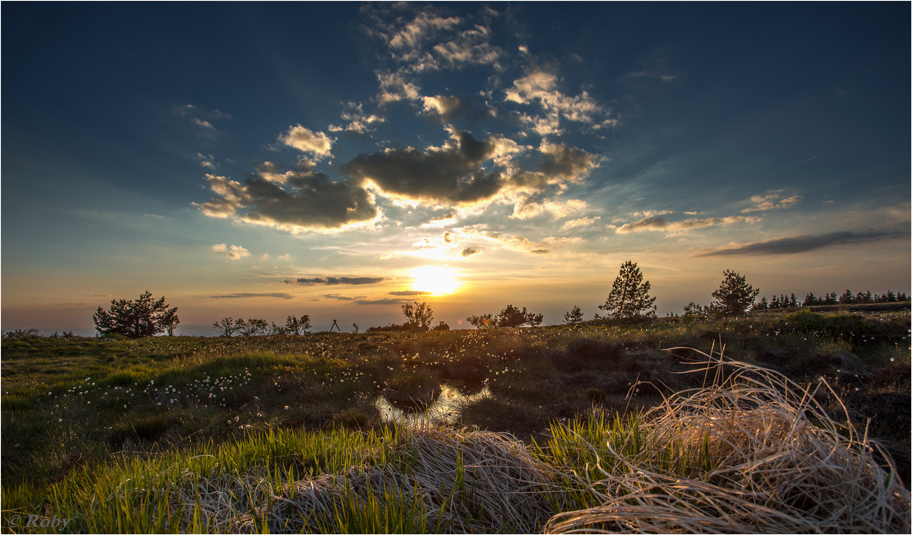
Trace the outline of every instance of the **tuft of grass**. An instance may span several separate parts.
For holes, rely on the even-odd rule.
[[[906,532],[910,531],[910,492],[895,478],[894,470],[883,470],[877,463],[867,436],[858,436],[852,427],[840,427],[817,400],[817,389],[805,389],[775,372],[740,362],[723,363],[733,369],[726,377],[722,372],[722,356],[704,355],[709,365],[695,372],[713,373],[715,380],[710,387],[676,394],[646,414],[638,430],[593,441],[582,439],[582,448],[589,450],[586,467],[595,465],[597,474],[590,469],[586,479],[602,476],[588,485],[596,504],[580,510],[556,514],[545,527],[546,533],[607,528],[615,532],[664,533],[673,531],[758,533],[763,532]],[[822,381],[817,388],[830,388]]]

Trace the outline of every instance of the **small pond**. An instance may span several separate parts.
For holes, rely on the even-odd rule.
[[[486,384],[481,390],[470,394],[462,392],[459,389],[446,384],[440,384],[440,395],[431,403],[425,407],[415,408],[400,408],[393,404],[382,394],[376,398],[375,405],[379,412],[382,420],[386,422],[396,423],[407,428],[411,428],[441,424],[452,424],[457,423],[461,414],[462,407],[490,395],[490,391]]]

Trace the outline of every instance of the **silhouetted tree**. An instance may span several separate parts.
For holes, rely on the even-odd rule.
[[[230,317],[226,317],[221,320],[214,323],[213,327],[220,330],[221,332],[220,336],[230,336],[236,332],[235,321]]]
[[[237,332],[244,336],[251,336],[267,334],[269,329],[269,323],[264,319],[257,319],[253,318],[249,320],[244,320],[242,317],[235,321],[235,328]]]
[[[737,273],[729,270],[724,270],[724,278],[719,288],[711,294],[714,299],[713,309],[721,311],[724,315],[734,315],[741,314],[753,304],[754,300],[759,293],[759,289],[754,289],[751,285],[747,284],[745,278]]]
[[[611,291],[604,305],[599,305],[599,309],[607,311],[606,317],[613,319],[620,319],[642,317],[655,317],[655,298],[648,295],[650,285],[649,281],[643,282],[643,277],[636,263],[628,261],[621,265],[620,274],[615,280]]]
[[[107,312],[100,306],[93,316],[97,331],[102,334],[111,334],[116,333],[131,338],[153,336],[173,327],[179,323],[179,319],[176,314],[178,307],[169,308],[164,297],[155,302],[150,292],[146,291],[136,301],[130,300],[112,300],[110,308]]]
[[[543,319],[543,314],[535,314],[527,311],[525,306],[521,310],[511,305],[509,305],[496,316],[496,322],[498,327],[517,327],[526,325],[532,327],[540,325]]]
[[[496,327],[496,323],[492,314],[489,313],[478,316],[471,316],[466,319],[472,325],[478,329],[485,329],[492,328]]]
[[[433,328],[433,330],[442,331],[446,331],[450,330],[450,329],[449,325],[445,322],[444,321],[440,321],[438,325]]]
[[[751,310],[769,310],[770,307],[768,302],[767,301],[766,297],[762,297],[760,302],[754,305]]]
[[[703,306],[692,301],[684,307],[684,316],[687,317],[697,316],[701,316],[705,315],[709,313],[711,308],[710,306]]]
[[[409,324],[424,329],[428,329],[433,318],[433,312],[430,306],[425,302],[414,302],[414,304],[409,303],[402,305],[403,312],[407,318]]]
[[[581,310],[578,306],[574,306],[571,311],[565,312],[564,317],[564,323],[568,325],[575,325],[581,323],[583,320],[583,314]]]
[[[311,328],[311,321],[308,315],[304,314],[299,319],[292,315],[288,316],[286,320],[285,330],[286,334],[296,335],[303,334],[307,334]]]

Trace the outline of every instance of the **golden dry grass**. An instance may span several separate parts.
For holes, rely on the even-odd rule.
[[[829,386],[822,380],[814,390],[803,389],[780,374],[741,362],[722,362],[722,356],[702,354],[705,366],[695,371],[713,375],[713,384],[709,387],[677,393],[646,414],[644,428],[654,444],[693,458],[678,463],[656,462],[653,448],[642,449],[636,456],[623,454],[631,449],[617,444],[592,444],[599,455],[619,460],[614,471],[601,470],[605,478],[589,485],[601,504],[584,510],[560,513],[548,521],[545,532],[752,533],[910,533],[910,494],[895,478],[877,464],[872,450],[876,446],[850,428],[841,428],[827,414],[817,396]],[[693,467],[685,473],[666,468],[674,465]]]

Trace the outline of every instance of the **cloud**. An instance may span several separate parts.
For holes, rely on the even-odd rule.
[[[768,190],[765,194],[752,196],[748,201],[753,205],[741,210],[741,213],[746,213],[760,211],[764,211],[787,208],[801,201],[804,196],[796,195],[783,198],[781,194],[783,190]]]
[[[387,5],[370,5],[362,7],[361,11],[366,20],[364,28],[368,34],[378,38],[387,46],[389,57],[414,72],[461,68],[465,66],[484,64],[499,68],[497,62],[503,53],[501,49],[491,44],[491,31],[486,21],[499,14],[486,6],[481,9],[479,17],[468,17],[447,16],[445,10],[426,5],[417,8],[407,2]]]
[[[285,293],[232,293],[234,294],[222,295],[216,295],[210,296],[210,298],[219,299],[227,298],[231,299],[236,298],[246,298],[267,297],[271,297],[285,299],[292,299],[295,297],[291,294]]]
[[[540,203],[533,201],[529,199],[525,199],[514,206],[514,211],[509,217],[517,219],[527,219],[547,213],[552,214],[553,219],[561,219],[571,214],[581,212],[588,208],[588,203],[582,200],[572,199],[563,202],[547,201]]]
[[[454,238],[452,233],[448,231],[443,234],[443,239],[445,243],[452,243]]]
[[[412,296],[433,295],[434,292],[424,291],[418,291],[411,290],[407,291],[395,291],[389,292],[390,295],[399,296],[406,296],[404,297]]]
[[[616,229],[616,232],[621,234],[633,232],[648,231],[660,231],[679,232],[708,227],[722,225],[729,225],[742,222],[752,223],[760,220],[756,217],[738,216],[723,217],[696,219],[689,219],[681,221],[670,222],[662,217],[649,217],[633,223],[626,224]]]
[[[408,302],[408,299],[394,298],[384,298],[372,300],[360,299],[353,301],[359,305],[392,305],[390,304],[400,305]]]
[[[431,121],[443,123],[451,122],[457,118],[462,117],[466,117],[473,120],[480,120],[490,118],[496,116],[496,111],[490,108],[482,110],[476,110],[474,105],[470,102],[464,101],[454,96],[426,96],[421,98],[423,105],[423,111]]]
[[[358,285],[375,284],[380,282],[385,279],[382,277],[327,277],[323,278],[301,278],[282,281],[287,284],[318,285]]]
[[[589,226],[596,222],[596,221],[600,219],[600,216],[593,217],[587,217],[570,220],[563,224],[560,230],[564,231],[580,227]]]
[[[356,298],[345,296],[344,296],[337,294],[326,294],[322,297],[329,299],[333,299],[347,301],[354,301],[355,299]]]
[[[346,131],[358,133],[364,133],[370,130],[380,123],[385,122],[384,118],[374,115],[369,115],[365,114],[361,103],[346,102],[347,111],[343,111],[340,118],[348,124],[343,126],[337,125],[331,125],[327,128],[333,132],[342,131]]]
[[[696,255],[697,257],[718,256],[749,255],[771,255],[803,253],[830,246],[860,244],[895,239],[908,239],[909,231],[871,231],[859,233],[844,231],[814,236],[799,236],[787,238],[778,238],[761,242],[757,242],[741,246],[718,250]]]
[[[243,247],[234,245],[228,246],[225,244],[217,244],[210,247],[213,252],[225,253],[228,258],[233,259],[237,259],[250,256],[250,252]]]
[[[526,118],[522,121],[535,124],[535,129],[539,134],[544,135],[543,131],[556,130],[558,118],[562,117],[571,121],[592,124],[596,123],[596,119],[605,116],[610,113],[610,109],[599,104],[584,91],[578,96],[574,97],[568,96],[557,89],[559,80],[556,75],[541,69],[536,69],[529,72],[523,77],[514,81],[513,86],[506,90],[504,101],[527,105],[537,101],[546,114],[547,123],[540,123],[534,119]]]
[[[473,248],[469,247],[464,249],[461,253],[461,256],[465,258],[476,254],[480,254],[481,252],[480,250]]]
[[[551,249],[563,247],[580,239],[578,238],[554,237],[546,237],[540,242],[536,242],[520,235],[506,235],[500,232],[470,229],[463,229],[463,234],[472,237],[485,239],[499,244],[507,249],[520,252],[525,252],[535,254],[546,254],[550,253]]]
[[[324,173],[302,170],[281,174],[281,183],[275,173],[256,173],[246,179],[243,184],[222,176],[206,175],[212,191],[220,196],[197,206],[207,216],[221,218],[231,217],[248,223],[271,226],[295,233],[302,230],[327,229],[338,229],[376,219],[379,215],[370,193],[364,189],[345,182],[333,182]]]
[[[455,212],[450,210],[443,214],[433,217],[427,222],[420,225],[423,228],[431,227],[438,228],[456,224],[458,221]]]
[[[378,93],[374,98],[375,103],[382,108],[390,103],[402,100],[416,100],[420,99],[419,88],[408,80],[405,74],[400,72],[395,73],[383,72],[378,72],[377,76],[380,83],[380,88]]]
[[[206,167],[213,170],[216,170],[216,166],[214,164],[212,155],[204,155],[201,153],[197,153],[197,157],[201,160],[201,166]]]
[[[411,147],[404,149],[388,149],[384,151],[360,155],[341,167],[342,171],[359,184],[374,184],[385,195],[423,201],[455,203],[472,203],[493,197],[503,186],[502,174],[497,170],[485,172],[480,165],[494,155],[495,146],[491,139],[477,141],[470,133],[453,130],[450,138],[442,148],[432,147],[425,152]]]
[[[291,127],[286,135],[278,138],[286,145],[295,148],[303,152],[310,152],[319,157],[331,156],[330,150],[332,145],[332,140],[322,132],[313,132],[299,124],[297,126]]]

